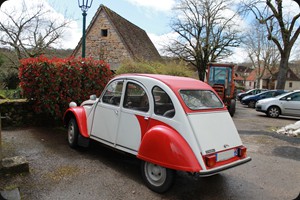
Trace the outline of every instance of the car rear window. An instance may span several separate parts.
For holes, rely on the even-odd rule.
[[[223,103],[222,102],[212,91],[208,90],[181,90],[180,93],[181,96],[187,107],[188,107],[192,110],[208,109],[221,108],[223,107]]]

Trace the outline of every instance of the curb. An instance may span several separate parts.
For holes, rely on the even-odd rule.
[[[1,160],[0,167],[0,173],[6,173],[13,174],[20,173],[29,172],[29,164],[25,157],[21,156],[16,156],[14,157],[8,158],[4,158]]]

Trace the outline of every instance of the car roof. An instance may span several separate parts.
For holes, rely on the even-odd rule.
[[[132,73],[134,74],[123,74],[116,77],[115,78],[141,79],[144,78],[154,81],[154,83],[158,81],[167,86],[172,90],[179,100],[186,113],[201,112],[205,112],[215,110],[227,110],[227,109],[224,105],[222,108],[210,109],[196,110],[192,110],[186,106],[186,105],[180,97],[179,91],[182,90],[209,90],[213,92],[217,95],[218,95],[213,89],[210,85],[206,84],[206,83],[196,79],[185,77],[173,76],[169,75],[153,74],[138,74]]]
[[[191,78],[185,77],[173,76],[169,75],[153,74],[138,74],[132,73],[134,74],[123,74],[116,77],[120,78],[124,78],[145,77],[150,79],[154,79],[164,83],[170,87],[173,91],[177,91],[181,89],[197,89],[212,90],[212,88],[207,84],[199,80]]]

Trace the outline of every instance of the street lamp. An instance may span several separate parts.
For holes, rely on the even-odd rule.
[[[85,51],[86,35],[86,31],[85,33],[86,25],[86,17],[88,9],[91,7],[93,0],[78,0],[78,6],[81,8],[83,17],[83,24],[82,45],[82,58],[85,58]]]

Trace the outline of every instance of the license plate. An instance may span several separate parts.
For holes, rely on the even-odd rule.
[[[216,154],[216,156],[217,162],[230,159],[231,158],[235,156],[235,152],[233,148],[232,150],[224,151]]]

